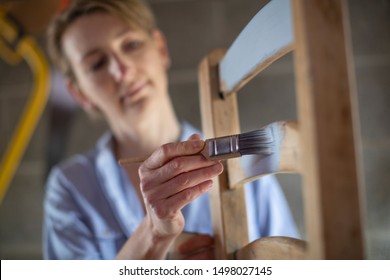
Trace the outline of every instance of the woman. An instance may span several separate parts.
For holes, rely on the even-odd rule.
[[[106,1],[102,0],[78,0],[52,22],[48,35],[49,49],[52,58],[66,76],[69,91],[87,112],[103,114],[111,130],[99,140],[95,149],[86,154],[76,156],[53,169],[47,183],[45,202],[44,233],[44,257],[52,259],[164,259],[176,238],[184,231],[201,233],[178,247],[185,258],[213,258],[213,241],[207,192],[212,186],[212,178],[220,174],[224,168],[220,162],[209,161],[197,154],[202,148],[204,143],[194,129],[186,123],[179,123],[172,107],[168,92],[167,73],[170,62],[169,55],[163,34],[157,29],[151,10],[140,0]],[[250,234],[252,239],[266,235],[281,235],[296,236],[295,227],[283,196],[274,178],[270,177],[257,182],[252,186],[248,186],[248,193],[253,201],[248,203],[249,207]],[[117,163],[118,158],[148,155],[152,155],[141,165],[131,165],[122,170]]]

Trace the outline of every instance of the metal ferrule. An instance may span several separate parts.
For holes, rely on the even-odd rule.
[[[241,156],[240,152],[239,151],[239,136],[237,135],[231,135],[233,136],[228,136],[211,139],[208,140],[208,149],[210,158],[214,160],[219,159],[225,159],[237,157]]]

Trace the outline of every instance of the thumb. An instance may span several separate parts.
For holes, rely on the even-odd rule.
[[[192,134],[188,139],[189,140],[201,140],[202,138],[199,134],[195,133],[196,134]]]

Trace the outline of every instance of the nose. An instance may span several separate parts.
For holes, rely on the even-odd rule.
[[[111,60],[110,58],[109,71],[116,81],[119,82],[125,79],[125,78],[133,69],[134,68],[131,62],[126,60],[125,62],[123,58],[122,58],[118,56],[114,55],[113,54]]]

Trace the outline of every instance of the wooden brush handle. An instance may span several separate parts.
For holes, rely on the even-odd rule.
[[[118,160],[119,165],[122,166],[133,164],[138,164],[144,162],[148,157],[149,156],[145,156],[143,157],[137,157],[123,158]]]
[[[144,162],[150,155],[146,156],[136,157],[123,158],[118,160],[118,162],[120,166],[124,166],[134,164],[138,164]],[[206,158],[210,160],[211,159],[209,155],[208,154],[208,140],[205,141],[205,144],[204,148],[197,154],[201,154]]]

